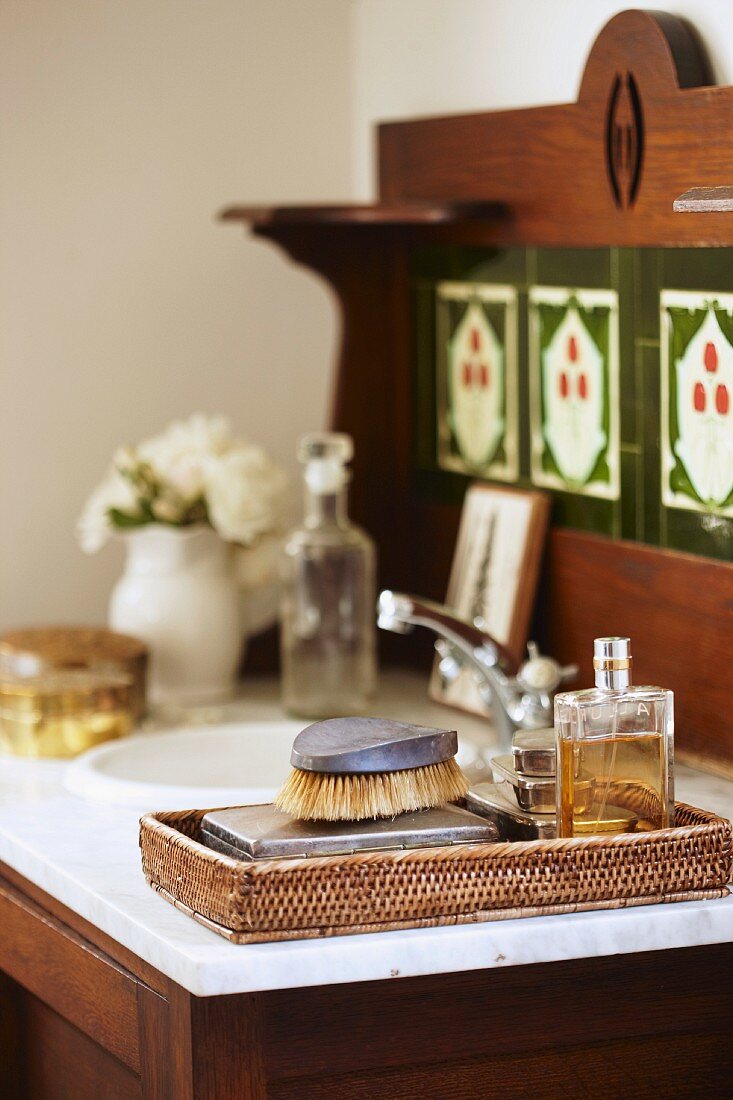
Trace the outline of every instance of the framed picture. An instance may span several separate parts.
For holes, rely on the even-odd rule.
[[[462,617],[471,621],[481,620],[482,627],[509,650],[519,662],[525,650],[549,515],[550,498],[542,492],[517,490],[474,482],[466,492],[446,600],[447,605]],[[436,701],[475,713],[486,714],[488,709],[481,699],[470,670],[463,670],[452,683],[443,683],[436,657],[430,683],[430,694]]]

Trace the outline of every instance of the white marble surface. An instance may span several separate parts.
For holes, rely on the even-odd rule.
[[[84,801],[63,787],[64,763],[0,760],[0,859],[25,877],[193,993],[200,996],[411,976],[724,942],[733,939],[733,897],[720,900],[507,921],[477,925],[405,931],[278,944],[233,945],[205,929],[153,894],[145,883],[140,868],[138,845],[138,809]],[[387,682],[382,708],[415,721],[446,725],[449,712],[426,703],[424,681],[393,675]],[[733,782],[679,767],[677,775],[678,798],[733,817]],[[246,699],[227,707],[223,718],[273,720],[281,717],[272,683],[249,686]],[[455,714],[455,723],[465,734],[483,734],[481,722]]]

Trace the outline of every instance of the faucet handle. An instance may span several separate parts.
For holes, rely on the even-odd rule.
[[[562,666],[552,657],[541,654],[538,645],[531,640],[527,645],[528,656],[525,662],[521,665],[516,677],[516,681],[523,690],[539,695],[551,696],[562,682],[573,679],[578,673],[578,665]]]

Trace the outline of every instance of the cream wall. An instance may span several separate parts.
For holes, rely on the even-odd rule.
[[[314,200],[345,195],[350,191],[350,5],[337,0],[2,0],[0,7],[0,365],[3,398],[0,416],[0,626],[43,621],[104,620],[109,589],[121,565],[119,546],[88,559],[77,549],[73,525],[85,495],[102,473],[116,444],[157,431],[168,419],[197,410],[227,411],[237,426],[290,463],[296,433],[323,425],[336,327],[335,309],[325,288],[266,244],[247,241],[240,228],[216,224],[215,212],[231,201]]]
[[[574,98],[589,44],[610,15],[628,5],[599,0],[12,0],[1,0],[0,9],[0,358],[3,398],[0,415],[0,624],[103,619],[109,589],[121,566],[119,546],[88,560],[77,550],[72,526],[81,504],[119,441],[138,438],[195,409],[227,412],[238,426],[291,466],[294,436],[325,420],[337,321],[334,304],[315,278],[291,266],[276,251],[214,221],[214,213],[228,202],[335,199],[372,194],[372,124],[381,118],[559,102]],[[730,0],[651,1],[692,20],[707,44],[719,82],[733,83],[733,27]]]

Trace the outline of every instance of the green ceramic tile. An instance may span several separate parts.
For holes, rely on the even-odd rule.
[[[412,433],[415,462],[419,468],[430,468],[435,464],[436,448],[436,438],[435,359],[435,296],[433,283],[420,282],[415,285],[413,297],[414,337],[414,374],[413,401],[414,429]]]
[[[519,476],[517,345],[517,291],[509,284],[450,280],[435,284],[435,396],[437,444],[437,463],[441,468],[514,484]]]
[[[414,276],[421,279],[489,282],[523,284],[526,280],[526,250],[522,248],[508,249],[484,249],[442,246],[415,250],[411,257],[411,268]]]
[[[659,341],[659,294],[661,286],[662,260],[663,251],[656,249],[636,249],[634,253],[635,321],[635,332],[637,339]]]
[[[614,288],[618,296],[619,379],[620,445],[641,446],[640,399],[635,360],[635,322],[636,318],[634,272],[634,251],[630,249],[614,249],[611,253],[611,264]]]
[[[623,538],[633,540],[641,540],[642,536],[640,529],[640,505],[642,456],[640,451],[636,448],[628,448],[622,447],[620,455],[621,485],[620,512],[620,531]]]
[[[671,290],[681,289],[733,292],[733,248],[668,248],[660,251],[660,288]]]
[[[712,515],[667,509],[666,524],[666,545],[670,548],[733,562],[733,519]]]
[[[530,465],[532,481],[537,487],[554,489],[572,495],[614,500],[619,496],[619,395],[618,300],[614,290],[541,286],[529,288],[529,326],[530,424],[531,442]]]
[[[719,323],[724,334],[733,329],[733,310],[722,296],[733,294],[733,249],[475,249],[444,246],[416,251],[412,256],[414,325],[414,485],[417,492],[439,500],[459,504],[471,475],[437,468],[436,284],[442,281],[495,284],[516,290],[517,345],[519,485],[529,485],[533,466],[531,425],[538,387],[530,385],[530,353],[534,320],[528,304],[531,288],[546,287],[615,292],[618,306],[618,500],[584,494],[584,489],[567,491],[568,481],[551,488],[554,523],[715,557],[733,559],[733,515],[729,513],[728,500],[715,504],[715,484],[709,489],[713,504],[691,491],[689,501],[677,496],[687,484],[680,473],[670,476],[681,462],[677,417],[672,415],[677,374],[668,372],[662,388],[662,356],[674,355],[677,362],[694,335],[691,331],[679,347],[660,348],[660,294],[664,291],[701,291],[710,299],[718,297]],[[695,328],[698,306],[679,300],[680,325]],[[720,366],[719,377],[702,379],[708,386],[728,383]],[[710,396],[720,417],[725,402]],[[662,433],[662,400],[669,402]],[[703,485],[701,472],[689,485]],[[662,454],[668,482],[662,479]]]
[[[660,495],[659,407],[660,403],[660,358],[658,348],[640,342],[637,346],[636,357],[637,367],[641,380],[642,416],[644,443],[641,466],[640,529],[637,538],[641,541],[657,545],[663,542],[664,534]]]
[[[461,504],[467,487],[473,479],[461,474],[434,469],[430,470],[417,469],[413,472],[412,481],[412,488],[418,496],[434,501],[454,505]]]
[[[541,285],[595,288],[610,288],[612,284],[611,249],[574,249],[544,248],[536,250],[536,282]]]
[[[580,530],[617,537],[620,536],[620,526],[618,502],[600,500],[556,491],[553,495],[552,518],[553,523]]]
[[[530,481],[530,411],[529,388],[528,339],[528,297],[526,292],[522,291],[517,296],[517,320],[518,324],[517,343],[517,356],[519,391],[519,460],[520,480],[529,485]]]
[[[667,546],[715,556],[728,556],[733,548],[733,334],[733,295],[718,287],[712,292],[663,289],[661,297],[662,319],[662,340],[660,350],[660,487]]]

